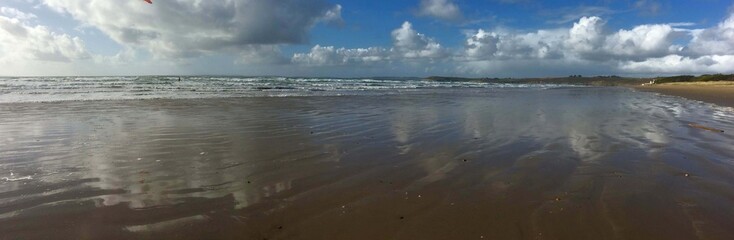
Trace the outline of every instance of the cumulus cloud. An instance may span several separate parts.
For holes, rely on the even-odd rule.
[[[389,59],[389,51],[383,48],[376,47],[348,49],[346,48],[336,48],[332,46],[325,46],[315,45],[309,53],[296,53],[292,58],[292,62],[294,63],[313,66],[331,66],[338,65],[361,64],[367,64],[380,62]]]
[[[428,16],[450,21],[456,21],[462,19],[463,17],[459,7],[454,3],[450,0],[421,0],[418,14],[424,16]]]
[[[639,62],[629,61],[620,63],[619,69],[626,71],[638,73],[653,74],[667,73],[670,74],[691,74],[714,73],[730,72],[734,71],[734,55],[716,55],[697,57],[688,57],[677,55],[669,55],[664,57],[647,59]]]
[[[554,10],[547,10],[541,11],[541,15],[552,16],[550,17],[558,16],[557,18],[547,21],[548,23],[559,24],[564,24],[576,21],[582,17],[593,16],[603,16],[615,13],[615,11],[606,7],[594,6],[580,6],[578,7],[570,7],[562,8]]]
[[[676,31],[672,26],[664,24],[646,25],[640,25],[628,30],[624,29],[609,33],[606,29],[606,23],[602,18],[594,16],[592,17],[583,17],[573,24],[569,30],[559,29],[540,30],[528,33],[506,33],[506,31],[492,31],[479,29],[467,38],[465,46],[465,53],[468,59],[478,60],[500,58],[532,58],[537,59],[566,57],[583,59],[595,61],[623,60],[643,60],[648,58],[661,57],[679,52],[682,47],[674,44],[674,40],[685,35],[684,31]]]
[[[2,53],[1,59],[6,61],[27,60],[52,61],[69,61],[77,59],[84,59],[90,56],[85,47],[83,42],[80,38],[70,36],[66,34],[53,32],[46,26],[30,24],[27,20],[35,18],[35,15],[22,12],[16,9],[3,7],[0,11],[0,53]]]
[[[342,25],[345,23],[344,22],[341,16],[342,6],[340,5],[335,5],[332,9],[328,10],[319,20],[319,21],[333,24]]]
[[[123,46],[145,48],[156,56],[170,58],[193,57],[216,52],[249,51],[253,50],[253,45],[266,45],[304,43],[308,41],[308,32],[316,23],[326,21],[330,22],[341,21],[341,6],[328,3],[324,0],[284,0],[280,1],[262,0],[243,0],[197,1],[182,0],[160,1],[152,5],[142,4],[137,1],[89,1],[67,0],[43,0],[45,5],[59,12],[68,14],[83,24],[95,27]]]
[[[351,49],[317,45],[312,48],[310,52],[293,54],[292,63],[307,66],[371,65],[379,63],[409,62],[423,59],[422,67],[434,64],[453,65],[456,72],[462,74],[484,74],[500,71],[514,71],[535,74],[562,72],[609,74],[622,72],[635,73],[687,73],[727,72],[734,71],[734,56],[734,17],[729,17],[714,27],[707,29],[692,30],[677,28],[691,26],[690,24],[647,24],[635,26],[630,29],[609,30],[605,20],[598,16],[580,17],[570,28],[543,29],[529,32],[515,31],[511,29],[480,29],[465,32],[466,39],[460,51],[452,51],[431,38],[416,31],[410,22],[406,22],[391,32],[393,44],[391,48],[376,47]],[[435,63],[435,59],[448,60]],[[684,40],[693,38],[687,45]],[[528,66],[533,66],[533,71],[528,71]]]
[[[502,72],[506,75],[601,74],[638,73],[642,74],[734,72],[734,13],[709,28],[695,29],[695,23],[676,23],[645,24],[614,30],[602,16],[613,12],[603,7],[587,7],[569,8],[555,14],[561,18],[550,23],[559,24],[547,29],[523,30],[508,28],[487,28],[455,31],[464,33],[464,43],[449,49],[435,39],[419,32],[407,21],[384,35],[392,41],[389,46],[366,46],[362,48],[316,45],[307,52],[284,56],[281,49],[288,45],[307,43],[310,30],[318,23],[342,24],[342,6],[323,0],[237,0],[203,1],[180,0],[160,1],[150,5],[135,1],[71,0],[34,0],[66,16],[76,19],[81,26],[97,29],[122,46],[118,55],[106,56],[90,54],[81,39],[42,25],[38,16],[7,7],[0,7],[0,60],[6,63],[18,59],[51,62],[65,62],[90,58],[93,63],[111,65],[134,62],[148,56],[188,61],[196,57],[223,54],[228,57],[217,59],[227,61],[234,57],[236,63],[263,68],[270,64],[274,69],[283,64],[294,64],[293,73],[312,67],[316,73],[320,66],[327,70],[357,71],[358,65],[385,75],[410,69],[415,73],[435,73],[449,69],[454,72],[440,72],[446,74],[490,74]],[[453,0],[422,0],[417,14],[447,20],[462,19],[461,11]],[[632,1],[642,7],[655,7],[655,1]]]
[[[573,24],[573,27],[569,30],[569,34],[566,47],[571,51],[583,55],[590,55],[596,52],[604,42],[604,27],[606,23],[599,17],[593,16],[591,17],[583,17]]]
[[[498,45],[500,42],[500,37],[497,33],[489,32],[479,29],[476,33],[470,36],[466,41],[465,47],[466,49],[466,56],[472,59],[476,60],[489,58],[495,55],[499,48]]]
[[[682,47],[672,44],[676,38],[683,36],[683,34],[675,31],[670,25],[660,24],[654,25],[643,25],[637,26],[630,30],[621,30],[607,37],[604,46],[604,51],[608,54],[621,58],[626,58],[640,60],[665,56],[676,52]]]
[[[339,48],[332,46],[323,46],[317,45],[312,48],[309,53],[297,53],[293,55],[291,62],[298,64],[310,66],[329,66],[359,64],[373,64],[392,60],[409,61],[431,60],[442,59],[449,56],[449,52],[433,39],[414,30],[411,23],[406,21],[402,24],[400,28],[393,30],[391,34],[393,45],[390,49],[379,47],[357,48],[347,49],[349,48]]]
[[[558,58],[562,56],[562,52],[559,51],[562,43],[563,32],[559,30],[540,30],[536,32],[526,33],[515,33],[504,31],[487,31],[480,29],[474,33],[469,35],[466,41],[464,55],[467,59],[472,60],[505,59],[515,59],[536,58],[540,59],[551,58]]]
[[[393,42],[393,51],[405,58],[440,58],[446,56],[446,53],[439,43],[432,39],[414,30],[411,23],[406,21],[402,25],[400,28],[393,30],[391,34]]]
[[[683,36],[684,33],[675,29],[671,25],[667,24],[640,25],[628,30],[622,29],[610,34],[606,30],[606,22],[598,17],[583,17],[570,29],[566,46],[570,52],[576,54],[582,58],[593,60],[633,59],[640,60],[652,57],[661,57],[675,52],[682,47],[673,44],[674,40]]]
[[[695,31],[693,33],[693,38],[689,45],[689,49],[692,54],[697,56],[715,54],[726,54],[730,55],[734,54],[734,13],[731,13],[725,21],[720,22],[717,26],[707,29]]]
[[[570,66],[579,66],[583,64],[610,68],[606,71],[641,73],[695,73],[734,72],[734,14],[733,14],[712,28],[694,30],[679,28],[693,26],[687,23],[653,24],[639,25],[632,28],[610,31],[603,19],[597,16],[582,17],[569,29],[551,29],[525,33],[515,33],[505,30],[490,30],[480,29],[470,32],[467,36],[462,54],[463,63],[459,63],[457,69],[477,73],[484,69],[488,72],[499,70],[495,66],[505,66],[501,69],[510,69],[512,63],[531,65],[549,65],[563,70],[564,63]]]

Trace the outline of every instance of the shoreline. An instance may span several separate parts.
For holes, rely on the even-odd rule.
[[[681,97],[694,100],[702,101],[728,107],[734,107],[734,83],[687,83],[661,84],[641,86],[635,86],[634,89],[647,92],[653,92],[668,95]]]

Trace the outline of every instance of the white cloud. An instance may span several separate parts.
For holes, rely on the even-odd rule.
[[[298,53],[294,54],[291,60],[292,63],[309,66],[327,66],[350,65],[369,65],[393,60],[400,61],[415,61],[443,59],[449,56],[449,52],[433,39],[414,30],[411,23],[406,21],[398,28],[392,31],[391,35],[393,43],[392,48],[388,49],[380,47],[358,48],[349,49],[347,48],[339,48],[332,46],[324,46],[316,45],[307,53]]]
[[[412,29],[412,23],[405,21],[400,28],[393,30],[391,34],[393,41],[393,51],[405,58],[441,58],[446,56],[446,53],[439,43],[432,39]]]
[[[80,26],[97,29],[122,46],[117,55],[103,56],[89,53],[83,40],[39,23],[46,18],[7,7],[0,7],[0,62],[21,66],[25,61],[42,66],[63,66],[66,62],[90,59],[77,64],[67,64],[71,70],[90,63],[113,68],[117,65],[131,66],[150,56],[170,59],[162,63],[187,70],[192,66],[216,66],[233,61],[241,65],[226,70],[233,72],[239,69],[274,69],[295,74],[310,73],[329,76],[335,69],[347,75],[357,71],[387,75],[402,73],[434,74],[440,71],[444,74],[467,74],[478,75],[502,73],[506,76],[532,76],[582,74],[621,74],[628,73],[651,74],[667,73],[676,74],[734,72],[734,13],[710,28],[695,29],[695,24],[687,22],[637,25],[622,29],[614,29],[600,16],[610,13],[610,9],[595,7],[568,8],[579,11],[558,12],[559,19],[552,28],[525,30],[498,27],[468,30],[453,30],[465,34],[463,44],[450,48],[419,32],[407,21],[392,31],[384,33],[392,45],[356,48],[316,45],[307,52],[284,56],[280,49],[292,44],[307,44],[309,32],[318,23],[342,24],[342,7],[324,0],[285,0],[281,1],[253,0],[194,1],[188,0],[157,1],[153,6],[138,1],[68,0],[37,0],[46,6],[77,20]],[[461,10],[452,0],[422,0],[419,14],[447,20],[461,19]],[[84,31],[81,36],[92,38],[97,31]],[[283,70],[284,63],[299,66]],[[30,73],[36,70],[31,67],[25,67]]]
[[[669,55],[664,57],[647,59],[639,62],[629,61],[620,63],[619,69],[628,72],[648,74],[659,74],[663,73],[672,74],[692,74],[715,73],[721,73],[734,72],[734,55],[716,55],[697,57],[686,57],[678,55]]]
[[[672,27],[691,27],[696,25],[696,23],[690,22],[675,22],[666,24]]]
[[[513,63],[542,69],[546,72],[553,72],[541,66],[552,66],[558,69],[570,69],[569,66],[585,66],[602,70],[606,67],[607,71],[651,74],[656,73],[701,73],[734,72],[734,14],[714,27],[707,29],[694,30],[675,28],[680,27],[693,26],[689,23],[677,24],[649,24],[636,26],[631,29],[622,29],[615,31],[608,31],[605,20],[596,16],[580,18],[570,29],[552,29],[526,33],[512,33],[506,30],[497,30],[493,31],[480,29],[468,34],[462,55],[463,63],[458,63],[457,70],[472,73],[489,73],[497,71],[504,71],[515,68]],[[688,43],[684,42],[690,34],[693,38]]]
[[[557,73],[582,74],[656,73],[701,73],[734,71],[733,57],[730,52],[733,42],[729,40],[733,35],[732,29],[734,18],[730,17],[713,28],[701,30],[678,29],[674,26],[686,27],[691,24],[651,24],[639,25],[632,28],[609,31],[605,22],[601,17],[592,16],[581,18],[569,28],[542,29],[530,32],[522,32],[506,29],[466,31],[466,40],[461,51],[452,52],[433,39],[414,30],[410,22],[403,23],[401,27],[392,31],[393,46],[389,49],[378,47],[358,49],[350,49],[316,45],[310,52],[295,54],[291,59],[292,63],[308,66],[320,66],[371,65],[378,63],[407,63],[417,60],[430,60],[417,62],[412,66],[428,69],[432,67],[444,68],[453,65],[457,74],[489,74],[497,72],[519,72],[536,75]],[[716,54],[701,56],[691,55],[695,45],[704,40],[719,47],[714,50]],[[683,42],[690,33],[694,38],[688,45]],[[439,59],[443,61],[431,61]]]
[[[659,24],[655,25],[643,25],[637,26],[630,30],[621,30],[607,37],[604,46],[604,50],[609,54],[621,58],[627,58],[641,60],[649,58],[660,57],[677,52],[681,47],[673,44],[673,40],[683,34],[677,34],[673,28],[668,25]]]
[[[314,0],[310,1],[294,0],[273,1],[269,0],[239,0],[199,1],[181,0],[157,1],[152,6],[139,1],[110,1],[44,0],[45,5],[62,13],[67,13],[83,24],[95,27],[123,46],[145,48],[158,57],[170,58],[193,57],[214,53],[245,51],[252,52],[253,45],[266,45],[304,43],[308,38],[308,31],[317,23],[323,21],[341,21],[341,6],[328,3],[324,0]]]
[[[639,73],[652,74],[666,73],[671,74],[690,74],[713,73],[729,73],[734,72],[734,14],[730,14],[727,18],[722,21],[715,26],[707,29],[700,29],[689,31],[692,36],[691,41],[684,46],[669,45],[673,48],[684,49],[681,51],[672,51],[668,55],[657,57],[651,57],[636,61],[631,61],[621,62],[619,66],[620,70]]]
[[[726,54],[730,55],[734,54],[734,13],[732,13],[724,20],[714,27],[707,29],[696,31],[693,32],[693,38],[689,45],[689,51],[694,55],[700,56],[701,55],[722,54]]]
[[[463,17],[459,7],[454,3],[450,0],[421,0],[420,7],[418,14],[424,16],[429,16],[437,18],[444,20],[454,21],[462,19]]]
[[[536,32],[524,33],[515,33],[504,31],[493,31],[491,32],[480,29],[474,33],[470,34],[467,39],[465,45],[465,57],[469,60],[508,59],[517,59],[536,58],[540,59],[551,58],[558,58],[562,56],[562,52],[559,51],[563,42],[563,30],[540,30]]]
[[[571,51],[583,55],[590,55],[596,52],[604,42],[604,27],[606,23],[599,17],[593,16],[591,17],[583,17],[577,21],[569,31],[569,36],[565,46]]]
[[[389,53],[386,49],[377,47],[349,49],[343,48],[336,48],[332,46],[323,46],[317,45],[313,47],[309,53],[296,53],[292,58],[293,63],[312,66],[331,66],[338,65],[361,64],[367,64],[380,62],[389,59],[388,55]]]
[[[630,59],[641,60],[652,57],[660,57],[677,52],[682,47],[673,44],[675,39],[683,36],[684,34],[675,30],[671,25],[664,24],[646,25],[639,25],[630,30],[622,29],[609,35],[606,31],[606,22],[602,19],[598,17],[582,17],[569,31],[569,35],[565,45],[569,53],[575,54],[581,58],[592,60],[604,61],[608,60],[621,59],[625,60]]]
[[[644,74],[667,73],[695,73],[734,72],[734,14],[710,29],[685,29],[696,24],[689,23],[647,24],[635,26],[629,29],[609,30],[605,20],[597,16],[582,17],[569,28],[544,29],[528,32],[504,29],[465,31],[467,37],[462,50],[452,52],[433,39],[414,30],[411,23],[407,22],[391,32],[393,46],[389,49],[375,47],[364,49],[351,49],[316,46],[308,53],[295,54],[291,59],[293,63],[312,66],[366,65],[383,62],[405,63],[415,59],[444,59],[453,61],[425,61],[415,66],[427,69],[453,67],[458,74],[490,74],[498,72],[521,72],[525,74],[538,75],[558,73],[610,74],[639,73]]]
[[[0,51],[1,55],[0,60],[7,61],[32,60],[45,61],[58,61],[62,62],[80,59],[84,59],[90,56],[85,47],[83,41],[79,38],[60,33],[53,32],[48,27],[40,25],[32,25],[25,20],[35,18],[34,14],[29,14],[21,12],[15,9],[3,8],[0,18]]]
[[[21,20],[28,20],[37,18],[36,14],[22,12],[17,9],[8,7],[0,7],[0,14],[9,18],[13,18]]]
[[[486,59],[491,57],[495,55],[498,50],[498,45],[500,41],[500,37],[497,33],[491,32],[487,32],[481,29],[479,29],[476,33],[471,35],[466,41],[465,47],[466,51],[466,56],[472,59]]]
[[[540,13],[553,19],[547,21],[548,23],[557,24],[565,24],[576,21],[583,17],[592,16],[599,16],[599,17],[615,13],[615,11],[606,7],[596,6],[581,6],[577,7],[568,7],[552,10],[544,10]]]
[[[567,76],[573,74],[591,75],[608,74],[618,66],[602,62],[592,62],[585,60],[569,58],[559,58],[555,59],[492,59],[477,61],[470,61],[458,63],[455,68],[456,73],[488,77],[525,77],[534,76],[538,77],[559,76]]]
[[[337,4],[332,8],[326,11],[323,15],[319,20],[319,21],[327,23],[333,23],[338,25],[342,25],[345,23],[344,22],[341,15],[342,7],[342,6]]]

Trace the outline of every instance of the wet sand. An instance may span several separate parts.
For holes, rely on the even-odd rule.
[[[695,100],[703,101],[729,107],[734,107],[734,83],[728,82],[726,84],[718,83],[689,83],[667,84],[660,84],[636,87],[636,89],[670,95],[683,97]]]
[[[0,104],[0,239],[669,239],[734,239],[734,121],[734,111],[684,99],[621,88],[566,88],[554,89],[429,90],[404,95],[372,96],[203,99]],[[725,131],[715,132],[689,127],[691,123]]]

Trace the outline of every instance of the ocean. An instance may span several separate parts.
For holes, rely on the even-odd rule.
[[[401,78],[397,79],[381,78],[353,78],[349,79],[331,78],[262,77],[179,76],[129,76],[127,77],[0,77],[0,103],[111,100],[154,99],[182,99],[236,97],[276,97],[309,96],[372,95],[403,94],[428,89],[447,89],[516,88],[537,88],[568,87],[572,86],[552,85],[501,84],[471,82],[447,82],[427,81],[415,78]]]

